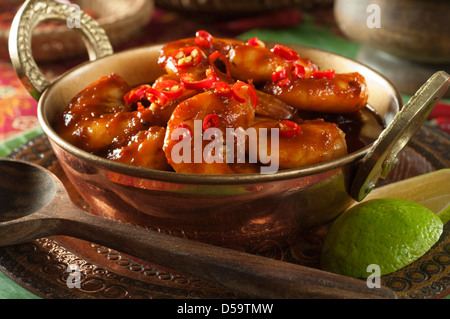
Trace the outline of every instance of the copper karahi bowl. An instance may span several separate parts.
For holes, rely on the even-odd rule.
[[[74,96],[88,85],[102,76],[117,73],[132,85],[151,82],[163,73],[157,62],[161,46],[149,46],[113,54],[106,36],[94,21],[87,16],[81,30],[87,38],[91,61],[74,68],[50,84],[42,75],[29,57],[29,43],[16,43],[27,38],[22,33],[30,29],[21,19],[21,15],[32,15],[36,23],[51,14],[53,18],[65,12],[63,5],[50,1],[26,1],[13,24],[10,50],[13,63],[19,75],[34,97],[39,100],[38,113],[40,122],[67,177],[91,207],[92,213],[123,222],[174,235],[237,249],[253,250],[266,245],[284,245],[302,229],[330,222],[354,202],[351,190],[357,181],[355,177],[363,159],[372,147],[372,143],[341,158],[320,164],[297,169],[283,170],[271,175],[253,174],[220,176],[187,174],[152,170],[120,164],[91,154],[73,146],[61,138],[52,128],[52,122]],[[387,80],[372,70],[350,59],[316,49],[298,46],[290,46],[317,63],[323,69],[333,68],[338,72],[358,72],[365,76],[370,94],[368,103],[386,126],[393,121],[402,106],[402,97]],[[360,132],[374,142],[380,133],[369,124]]]

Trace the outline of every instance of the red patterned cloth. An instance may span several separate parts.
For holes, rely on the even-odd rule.
[[[0,60],[0,141],[17,134],[29,130],[38,125],[37,114],[37,103],[30,95],[18,78],[10,63],[5,61]]]

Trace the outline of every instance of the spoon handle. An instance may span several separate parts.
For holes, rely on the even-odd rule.
[[[157,264],[219,285],[250,297],[269,298],[352,298],[356,299],[369,298],[396,298],[395,294],[387,288],[369,288],[365,281],[342,276],[303,266],[202,243],[152,231],[99,217],[82,212],[77,211],[73,218],[63,219],[61,225],[67,235],[93,242],[107,247]]]

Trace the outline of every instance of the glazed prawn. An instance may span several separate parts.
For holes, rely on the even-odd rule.
[[[164,127],[151,126],[149,129],[140,131],[129,139],[127,145],[120,147],[111,149],[108,153],[106,157],[111,160],[125,164],[150,169],[169,171],[173,170],[166,160],[165,154],[162,149],[164,143],[165,133],[166,131]]]
[[[326,77],[298,79],[290,80],[288,85],[282,85],[272,82],[267,82],[263,90],[290,105],[300,110],[321,112],[326,113],[351,113],[359,110],[366,106],[368,95],[366,83],[364,77],[358,73],[348,73],[344,74],[335,74],[330,78]]]
[[[169,163],[176,172],[184,173],[207,174],[223,175],[236,173],[227,160],[226,148],[227,136],[227,129],[248,128],[253,121],[255,114],[256,94],[251,86],[243,82],[237,82],[232,90],[240,95],[233,96],[207,91],[194,96],[180,103],[175,109],[168,123],[163,150]]]
[[[64,111],[56,118],[54,127],[56,132],[69,142],[89,152],[96,152],[113,143],[114,138],[120,135],[111,132],[111,128],[117,128],[117,133],[124,130],[127,125],[123,118],[131,109],[123,103],[123,96],[130,90],[130,86],[118,75],[113,74],[111,75],[102,77],[87,87],[74,97]]]
[[[295,118],[297,115],[297,109],[282,101],[278,98],[268,93],[259,90],[255,90],[256,92],[258,102],[257,106],[255,110],[255,114],[279,120],[289,120]]]
[[[291,121],[278,121],[273,119],[262,117],[257,117],[251,127],[257,130],[258,139],[267,137],[267,141],[261,142],[267,146],[267,155],[278,154],[278,164],[280,169],[285,169],[301,167],[320,163],[341,157],[347,154],[347,146],[344,133],[339,128],[337,124],[325,122],[321,119],[303,121],[299,123]],[[277,144],[272,143],[270,134],[259,134],[261,129],[271,130],[274,129],[279,129],[279,139]],[[277,145],[278,150],[272,150],[273,145]]]

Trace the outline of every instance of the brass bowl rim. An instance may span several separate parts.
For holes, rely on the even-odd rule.
[[[337,169],[360,160],[366,155],[373,145],[375,141],[356,151],[337,159],[317,164],[297,168],[280,170],[273,174],[243,174],[221,175],[211,175],[180,173],[168,171],[162,171],[133,166],[112,161],[90,153],[83,150],[69,143],[56,133],[48,122],[44,111],[45,107],[43,103],[51,90],[57,83],[63,80],[65,76],[87,65],[92,64],[103,59],[110,58],[128,54],[132,51],[143,50],[153,47],[161,46],[161,44],[153,44],[129,49],[100,58],[94,61],[87,61],[76,66],[63,74],[46,88],[42,94],[38,102],[38,118],[44,132],[51,141],[67,152],[85,161],[90,164],[110,171],[128,176],[144,179],[154,180],[172,183],[203,185],[230,185],[266,183],[299,178]],[[375,74],[386,83],[395,94],[393,98],[398,102],[399,112],[404,105],[402,96],[392,83],[377,71],[355,60],[336,53],[312,47],[295,44],[290,44],[298,48],[305,48],[336,56],[368,70]]]

